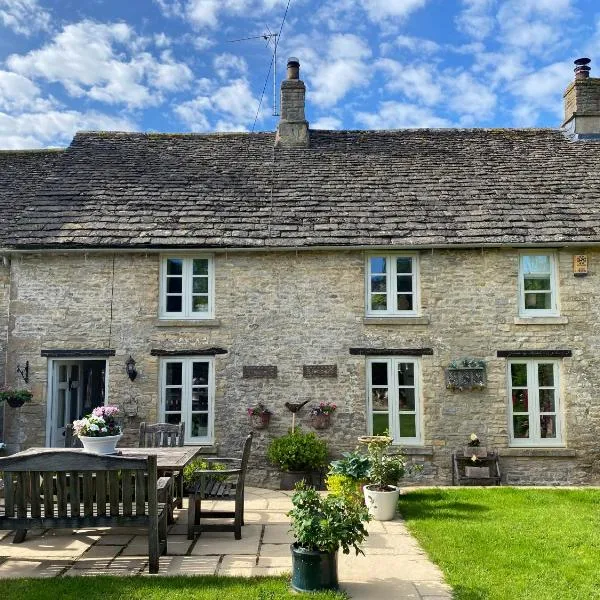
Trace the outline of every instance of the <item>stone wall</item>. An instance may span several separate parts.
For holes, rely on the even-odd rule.
[[[220,454],[230,455],[240,449],[243,431],[249,429],[245,409],[260,400],[274,412],[269,429],[257,431],[252,460],[252,482],[273,485],[277,474],[264,461],[265,448],[272,437],[286,433],[292,418],[283,405],[287,401],[334,401],[339,407],[328,430],[318,432],[328,441],[333,455],[354,447],[357,436],[366,433],[365,396],[366,358],[349,354],[349,347],[433,348],[433,354],[421,360],[424,443],[411,457],[426,466],[417,480],[427,483],[450,483],[452,450],[462,446],[471,432],[476,431],[489,447],[500,449],[505,481],[517,483],[599,483],[597,439],[600,431],[596,378],[600,367],[600,308],[596,300],[600,284],[600,273],[594,271],[600,252],[579,248],[575,252],[588,254],[592,272],[585,278],[572,277],[572,251],[559,251],[561,316],[568,318],[548,324],[525,324],[517,318],[517,250],[424,250],[420,255],[422,312],[425,320],[384,323],[364,319],[364,253],[357,251],[303,252],[231,252],[216,255],[216,324],[189,327],[157,321],[159,257],[155,254],[111,254],[27,255],[14,259],[9,370],[11,378],[15,361],[30,361],[35,402],[8,415],[11,450],[44,443],[46,409],[47,359],[40,357],[40,349],[113,348],[117,354],[109,360],[109,402],[119,404],[128,416],[128,438],[133,441],[139,420],[157,420],[159,359],[150,355],[150,349],[179,350],[209,346],[223,346],[229,353],[216,357],[216,393],[215,432]],[[496,357],[496,350],[517,349],[570,349],[574,355],[561,361],[561,383],[566,449],[517,450],[508,448],[506,359]],[[486,359],[488,384],[484,391],[454,392],[445,388],[444,371],[451,360],[465,356]],[[276,379],[243,379],[243,365],[276,365],[279,371]],[[337,364],[337,378],[303,378],[303,365]],[[125,361],[131,353],[140,374],[133,383],[125,376]],[[300,413],[299,422],[309,429],[307,408]]]
[[[4,265],[0,260],[0,386],[4,385],[5,379],[6,351],[8,327],[9,296],[10,286],[10,274],[9,267]],[[0,441],[3,441],[4,421],[4,406],[0,403]]]

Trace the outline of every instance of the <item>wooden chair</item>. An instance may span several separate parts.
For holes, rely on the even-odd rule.
[[[193,539],[196,533],[200,534],[204,531],[233,531],[236,540],[241,539],[241,528],[244,524],[244,484],[250,453],[253,433],[249,433],[245,441],[241,458],[225,458],[207,457],[206,461],[210,464],[217,463],[225,464],[226,469],[217,471],[208,469],[194,471],[201,477],[194,492],[189,496],[188,515],[188,539]],[[234,502],[234,510],[202,510],[202,500],[215,500],[222,501],[229,500]],[[209,519],[233,519],[232,523],[205,523]]]
[[[0,459],[0,470],[4,476],[4,507],[0,506],[0,529],[15,530],[14,544],[24,542],[28,528],[48,529],[103,527],[148,527],[149,571],[157,574],[159,567],[159,555],[167,551],[167,501],[171,494],[172,479],[167,477],[157,478],[157,457],[131,458],[98,455],[77,450],[48,450],[27,455],[16,455]]]
[[[142,422],[139,429],[138,447],[142,448],[157,447],[182,447],[184,444],[185,430],[185,423],[174,424],[164,423],[149,424]],[[173,476],[175,481],[175,490],[174,505],[178,508],[182,508],[183,490],[183,472],[175,471],[177,472],[161,472],[162,475]]]
[[[72,424],[68,424],[65,426],[64,437],[65,437],[64,446],[66,448],[80,448],[84,446],[81,441],[78,437],[74,435],[73,428]]]

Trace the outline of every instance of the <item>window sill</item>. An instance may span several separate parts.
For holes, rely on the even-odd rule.
[[[204,319],[200,320],[182,319],[159,319],[155,322],[155,326],[160,327],[207,327],[211,328],[220,327],[221,323],[220,319]]]
[[[568,324],[568,317],[564,316],[549,316],[545,317],[514,317],[514,325],[557,325]]]
[[[398,448],[400,449],[401,453],[407,456],[433,456],[434,452],[432,446],[405,446],[399,445]]]
[[[539,447],[535,448],[531,447],[512,447],[498,450],[501,457],[535,457],[558,458],[570,458],[578,456],[576,450],[563,447]]]
[[[363,324],[368,325],[428,325],[430,322],[430,318],[426,316],[422,317],[414,316],[400,317],[402,316],[391,316],[389,317],[365,317],[363,320]]]

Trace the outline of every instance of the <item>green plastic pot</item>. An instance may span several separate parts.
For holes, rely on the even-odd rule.
[[[291,545],[292,561],[292,578],[291,585],[294,590],[300,592],[310,592],[322,590],[338,590],[337,560],[337,552],[325,552],[308,550],[293,544]]]

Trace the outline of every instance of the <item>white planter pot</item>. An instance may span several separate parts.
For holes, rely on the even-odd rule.
[[[116,453],[116,445],[123,435],[119,434],[120,435],[97,437],[79,436],[84,448],[86,451],[104,455]]]
[[[380,491],[369,489],[373,486],[367,485],[363,487],[365,502],[369,512],[374,519],[380,521],[388,521],[393,519],[395,515],[400,491],[398,487],[394,486],[388,486],[395,489],[391,491]]]

